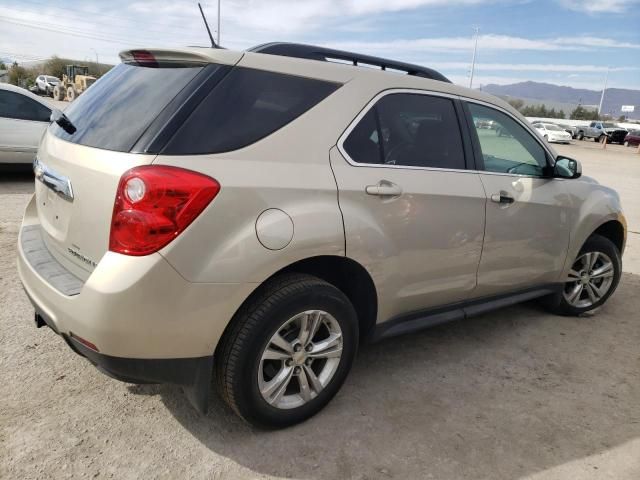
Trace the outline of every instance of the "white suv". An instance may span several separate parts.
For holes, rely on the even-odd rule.
[[[110,375],[127,382],[166,382],[181,385],[198,411],[206,411],[213,376],[226,402],[245,420],[261,426],[287,426],[315,414],[335,395],[350,369],[358,345],[541,296],[557,313],[576,314],[601,306],[619,284],[626,229],[617,193],[581,176],[578,161],[556,155],[520,114],[497,98],[452,84],[431,69],[356,54],[301,45],[267,44],[248,52],[208,49],[126,51],[121,54],[122,61],[54,120],[41,142],[35,167],[36,191],[26,210],[19,238],[18,272],[35,307],[37,326],[48,325],[76,351]],[[358,68],[360,62],[381,69]]]

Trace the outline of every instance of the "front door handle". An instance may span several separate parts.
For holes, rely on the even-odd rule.
[[[374,185],[369,185],[365,187],[365,191],[368,195],[387,196],[391,197],[398,196],[402,195],[402,188],[396,184],[383,180]]]
[[[491,197],[491,201],[501,204],[511,204],[515,202],[514,198],[505,192],[501,192],[498,194],[492,194]]]

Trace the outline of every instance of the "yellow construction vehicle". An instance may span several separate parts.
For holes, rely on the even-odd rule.
[[[53,98],[56,100],[66,100],[70,102],[83,92],[96,81],[95,77],[88,75],[88,66],[70,65],[66,65],[66,73],[64,74],[60,83],[54,87],[53,94]]]

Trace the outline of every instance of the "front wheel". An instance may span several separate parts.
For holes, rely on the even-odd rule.
[[[350,370],[358,346],[358,330],[356,312],[345,295],[330,284],[310,275],[290,274],[273,280],[266,284],[236,315],[216,352],[216,374],[219,391],[225,400],[237,414],[248,422],[257,426],[271,428],[285,427],[303,421],[320,411],[336,394]]]
[[[547,298],[547,306],[555,313],[566,315],[577,315],[597,308],[604,304],[616,289],[621,277],[621,260],[620,253],[615,245],[607,238],[594,234],[585,243],[573,264],[565,281],[562,291]]]

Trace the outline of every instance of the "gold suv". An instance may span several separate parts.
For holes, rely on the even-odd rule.
[[[180,384],[196,409],[206,412],[212,382],[240,417],[259,426],[280,427],[299,422],[318,412],[337,392],[350,370],[359,342],[376,340],[540,297],[556,312],[575,315],[601,306],[619,284],[626,229],[617,193],[582,175],[578,161],[557,155],[520,114],[498,98],[454,85],[432,69],[347,52],[294,44],[266,44],[245,52],[206,48],[133,50],[121,53],[121,62],[62,113],[56,111],[40,145],[35,165],[35,195],[27,206],[19,238],[18,272],[35,309],[37,326],[48,325],[74,350],[107,374],[124,381]]]

